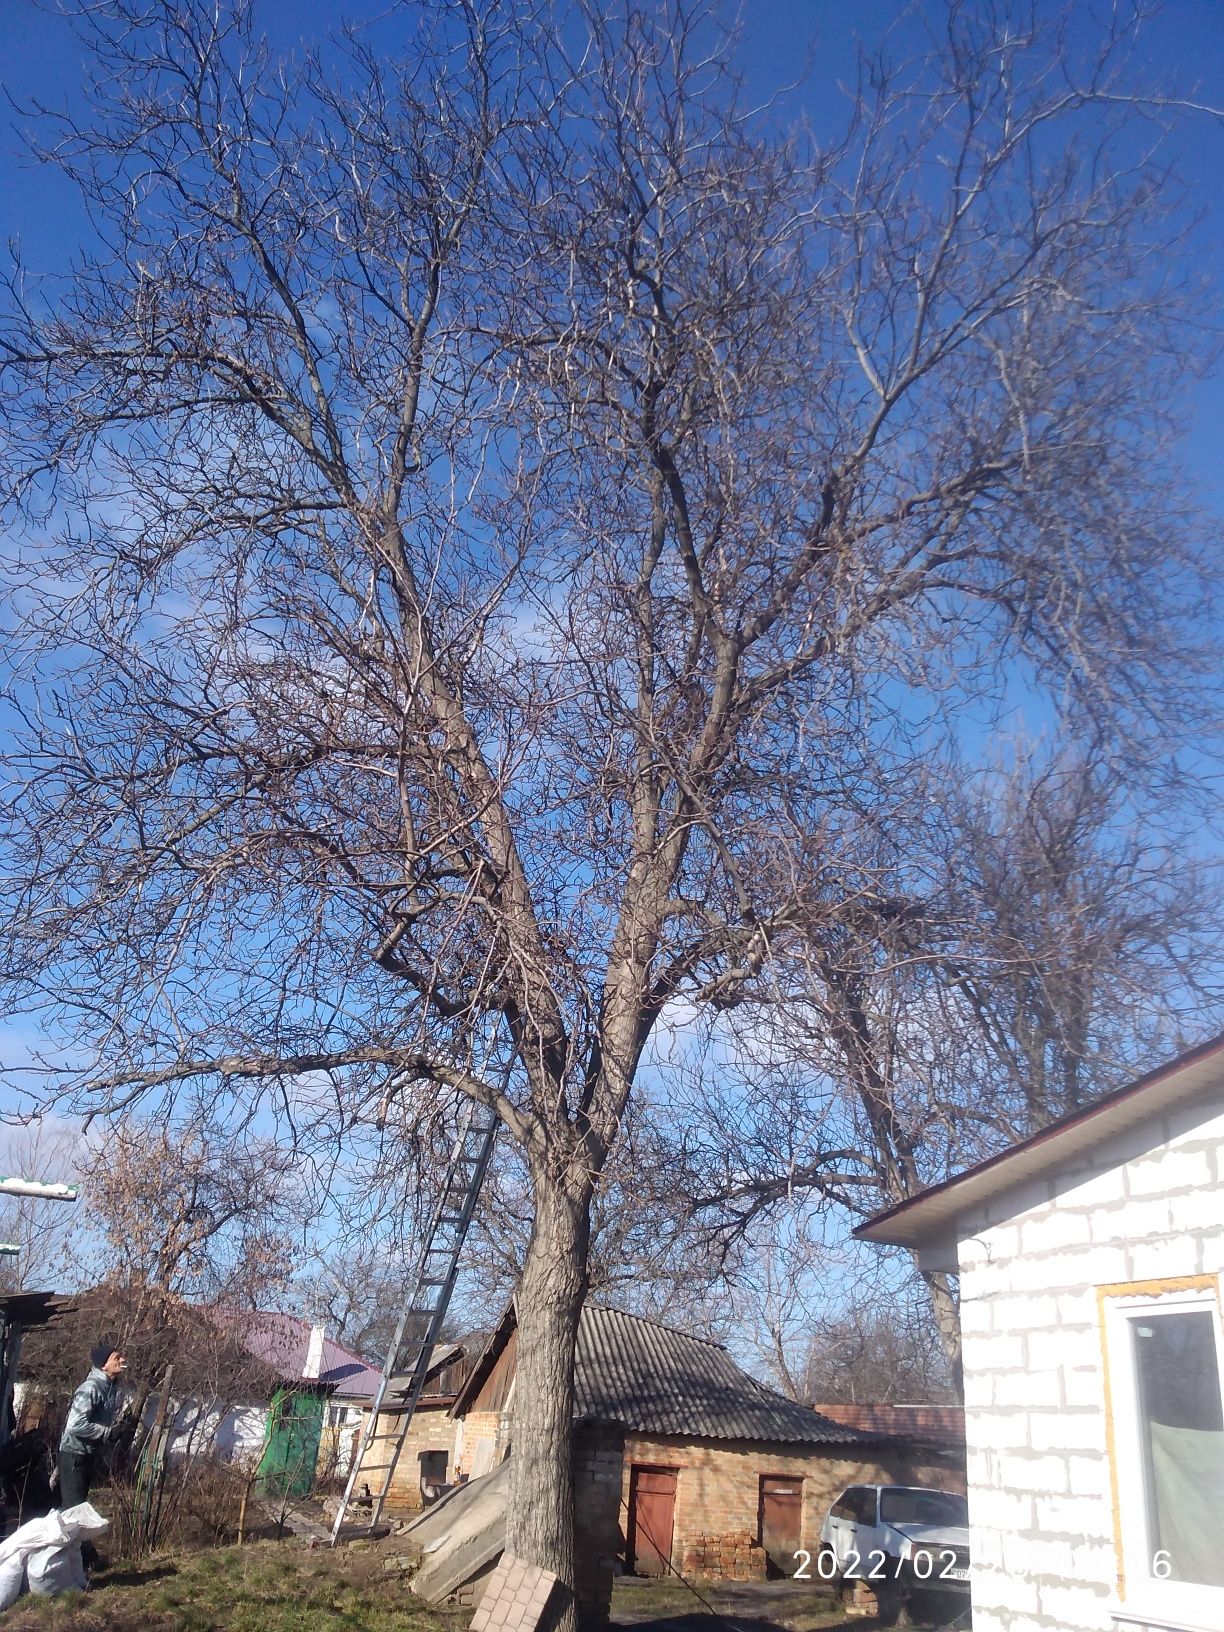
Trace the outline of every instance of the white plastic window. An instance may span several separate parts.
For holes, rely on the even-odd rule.
[[[1110,1368],[1112,1431],[1124,1582],[1121,1596],[1124,1615],[1147,1619],[1158,1626],[1216,1629],[1224,1626],[1224,1345],[1218,1300],[1213,1288],[1145,1296],[1109,1297],[1106,1301],[1106,1331]]]

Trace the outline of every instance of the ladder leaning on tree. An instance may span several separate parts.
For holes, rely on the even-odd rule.
[[[465,1109],[450,1155],[443,1186],[425,1234],[410,1296],[400,1315],[348,1474],[345,1490],[332,1528],[332,1545],[339,1541],[359,1478],[380,1475],[365,1529],[373,1530],[378,1525],[420,1396],[431,1369],[431,1357],[439,1338],[457,1274],[459,1256],[483,1183],[497,1133],[496,1119],[482,1107],[472,1104]],[[386,1447],[387,1461],[367,1466],[366,1453],[375,1442]],[[379,1441],[379,1424],[383,1418],[394,1419],[394,1431]],[[393,1379],[406,1377],[406,1382],[388,1403]]]

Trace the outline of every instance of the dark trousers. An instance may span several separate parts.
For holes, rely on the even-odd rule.
[[[87,1500],[93,1477],[94,1459],[91,1454],[61,1448],[58,1460],[61,1508],[69,1508]]]
[[[88,1453],[77,1452],[61,1448],[58,1459],[60,1495],[60,1508],[64,1509],[74,1506],[87,1500],[94,1472],[94,1457]],[[86,1540],[82,1545],[83,1563],[89,1568],[96,1560],[99,1554],[91,1541]]]

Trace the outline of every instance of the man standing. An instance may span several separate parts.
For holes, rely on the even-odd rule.
[[[101,1449],[115,1440],[114,1419],[119,1402],[118,1380],[125,1369],[126,1361],[115,1343],[103,1341],[90,1350],[91,1370],[73,1395],[60,1445],[58,1460],[61,1508],[73,1507],[87,1499]]]

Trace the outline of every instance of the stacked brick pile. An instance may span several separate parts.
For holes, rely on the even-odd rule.
[[[878,1616],[880,1606],[876,1594],[865,1580],[859,1579],[854,1581],[844,1600],[846,1618],[866,1618]]]
[[[471,1622],[470,1632],[532,1632],[540,1620],[556,1582],[556,1576],[509,1554],[504,1554],[491,1577]]]
[[[697,1534],[689,1538],[683,1552],[683,1573],[739,1581],[763,1580],[766,1576],[766,1553],[749,1531],[731,1531],[719,1534]]]

